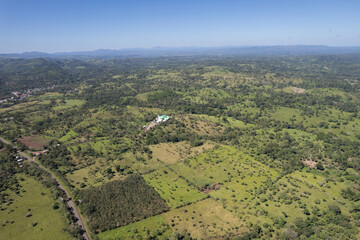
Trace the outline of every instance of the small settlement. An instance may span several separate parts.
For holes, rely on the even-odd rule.
[[[170,119],[170,117],[166,115],[159,115],[148,125],[150,126],[143,126],[143,130],[146,131],[147,131],[151,128],[157,125]]]

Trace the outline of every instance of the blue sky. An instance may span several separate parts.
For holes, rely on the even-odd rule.
[[[200,46],[214,47],[218,46],[271,45],[316,44],[335,46],[360,46],[360,1],[346,0],[277,0],[179,0],[175,1],[149,0],[143,1],[131,0],[125,1],[117,0],[30,0],[0,0],[0,53],[32,51],[54,52],[63,51],[77,51],[101,49],[116,49],[140,47],[148,48],[158,46],[167,47]]]

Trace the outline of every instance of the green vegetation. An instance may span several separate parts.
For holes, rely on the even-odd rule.
[[[123,239],[166,239],[170,238],[173,234],[170,228],[164,219],[160,214],[156,216],[147,218],[141,221],[129,224],[125,226],[104,232],[98,234],[97,237],[101,240]]]
[[[9,194],[7,202],[8,204],[2,204],[0,214],[1,223],[0,230],[0,238],[4,239],[74,239],[66,230],[69,226],[65,225],[67,221],[62,209],[59,209],[59,200],[54,200],[50,191],[50,190],[34,179],[23,175],[17,176],[22,180],[18,183],[21,185],[16,192],[9,190],[5,193]]]
[[[0,83],[0,99],[13,97],[10,91],[31,92],[31,96],[14,98],[0,104],[0,136],[17,144],[18,149],[47,149],[35,158],[58,176],[67,188],[83,213],[94,237],[101,239],[191,238],[270,239],[356,239],[360,236],[359,222],[360,180],[360,98],[359,69],[360,55],[339,55],[315,56],[247,56],[177,57],[71,60],[31,59],[0,59],[0,76],[6,76]],[[63,194],[44,173],[29,164],[17,164],[16,151],[2,144],[0,148],[0,182],[1,200],[6,204],[9,191],[20,191],[19,173],[34,177],[58,197]],[[163,113],[171,118],[157,125],[152,121]],[[74,221],[69,217],[62,222],[66,225]],[[1,215],[0,222],[7,219]]]
[[[220,204],[211,199],[207,199],[188,206],[170,211],[164,214],[163,215],[174,231],[182,233],[189,232],[192,238],[206,238],[224,236],[224,235],[229,236],[237,235],[242,232],[245,228],[244,224],[237,218],[229,212],[222,208]]]
[[[132,175],[123,181],[113,181],[96,188],[90,188],[82,192],[83,208],[84,212],[88,217],[89,224],[92,230],[96,232],[104,231],[116,227],[122,226],[163,212],[167,210],[167,207],[165,203],[155,191],[147,185],[141,176],[137,175]],[[102,205],[98,205],[100,201]]]
[[[62,104],[54,107],[53,110],[60,110],[76,106],[82,106],[85,102],[82,100],[73,99],[71,100],[66,100],[65,104]]]
[[[198,192],[196,188],[189,186],[187,182],[182,178],[181,178],[172,171],[166,168],[163,168],[143,176],[147,183],[153,187],[167,203],[170,207],[175,208],[180,207],[178,206],[188,205],[193,202],[197,201],[206,197],[206,195],[202,193]]]

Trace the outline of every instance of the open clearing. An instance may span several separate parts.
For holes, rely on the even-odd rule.
[[[245,230],[244,224],[236,217],[231,213],[223,208],[222,206],[212,199],[207,199],[185,207],[179,208],[163,214],[164,217],[173,230],[180,233],[189,232],[192,238],[196,238],[205,239],[223,236],[229,236],[239,234]]]
[[[164,168],[157,171],[152,172],[149,174],[143,176],[147,183],[151,185],[160,195],[167,203],[171,208],[175,208],[180,206],[187,205],[190,203],[197,201],[206,197],[206,195],[200,192],[195,188],[189,185],[185,180],[181,178],[175,173]]]
[[[71,235],[63,229],[67,228],[66,224],[67,220],[61,209],[54,210],[52,205],[56,202],[52,198],[50,190],[46,188],[39,182],[31,178],[21,175],[26,180],[19,183],[22,185],[19,196],[8,190],[7,190],[13,202],[11,205],[1,204],[2,210],[0,213],[0,218],[1,222],[0,229],[0,239],[25,240],[37,240],[42,239],[46,240],[51,239],[65,240],[69,239],[73,239]]]
[[[53,107],[53,110],[60,110],[69,108],[77,106],[78,107],[82,106],[85,102],[84,100],[73,99],[71,100],[66,100],[66,103],[58,106]]]
[[[173,143],[162,143],[154,145],[151,145],[150,148],[152,152],[153,157],[157,158],[157,159],[166,164],[174,164],[179,161],[183,160],[186,158],[192,157],[205,151],[211,149],[215,146],[215,144],[211,142],[206,142],[202,145],[197,147],[193,147],[191,148],[189,143],[184,141],[183,142]]]
[[[172,231],[164,219],[161,215],[156,215],[158,216],[151,217],[122,227],[103,232],[96,235],[100,240],[126,239],[157,239],[161,240],[163,239],[167,239],[172,235]]]
[[[224,184],[238,180],[238,181],[247,176],[262,176],[266,179],[275,177],[277,173],[266,166],[256,161],[250,156],[230,146],[222,146],[211,151],[208,151],[195,157],[173,165],[169,166],[173,170],[186,179],[191,182],[200,189],[207,187],[212,184],[217,183]]]
[[[51,140],[50,138],[45,138],[39,135],[34,135],[30,136],[26,136],[18,139],[19,141],[25,145],[30,149],[37,150],[43,149],[44,145],[48,144]]]

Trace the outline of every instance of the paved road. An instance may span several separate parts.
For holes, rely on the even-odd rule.
[[[18,151],[18,154],[32,162],[36,164],[36,165],[44,170],[49,173],[50,176],[56,181],[59,186],[59,188],[63,190],[67,196],[67,197],[69,200],[67,202],[68,206],[71,208],[74,215],[78,220],[77,222],[82,229],[83,231],[83,239],[88,240],[90,240],[89,236],[87,232],[83,222],[77,209],[75,204],[70,195],[65,189],[63,186],[54,175],[53,175],[44,167],[35,161],[35,158],[32,158],[25,154],[24,152]],[[0,140],[6,144],[14,146],[13,145],[13,144],[0,137]]]

